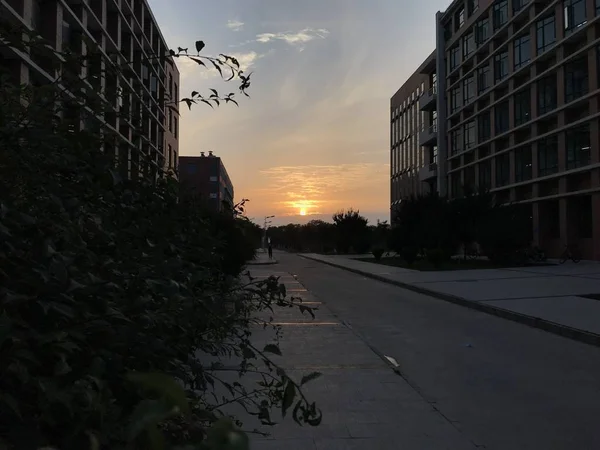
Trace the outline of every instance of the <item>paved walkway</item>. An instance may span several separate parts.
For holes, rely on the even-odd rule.
[[[281,348],[283,356],[276,359],[296,380],[313,371],[321,372],[323,376],[305,386],[309,399],[314,400],[323,412],[323,422],[319,427],[298,426],[289,415],[283,421],[277,412],[271,417],[280,424],[267,430],[272,434],[267,438],[253,437],[251,449],[256,450],[451,450],[476,449],[475,445],[467,438],[428,401],[401,376],[394,371],[394,365],[374,350],[349,326],[329,310],[327,298],[317,298],[300,283],[297,277],[289,273],[290,267],[282,264],[276,266],[256,267],[249,269],[254,277],[280,276],[289,294],[303,299],[307,305],[319,307],[314,320],[295,309],[281,308],[275,310],[274,319],[283,329]],[[258,346],[268,342],[266,332],[256,329],[252,337]],[[257,425],[246,418],[246,429]]]
[[[305,254],[304,257],[331,265],[438,297],[457,302],[472,303],[471,306],[530,324],[592,343],[600,344],[600,301],[582,297],[589,294],[600,294],[600,263],[584,262],[577,264],[568,262],[563,265],[519,268],[428,272],[423,272],[359,261],[349,257],[311,254]]]

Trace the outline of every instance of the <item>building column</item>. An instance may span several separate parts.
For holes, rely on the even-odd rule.
[[[562,250],[562,246],[569,243],[568,216],[567,205],[567,198],[559,198],[559,224],[560,230],[561,252]]]
[[[533,239],[533,246],[541,247],[540,240],[541,242],[540,231],[540,227],[539,206],[539,202],[534,202],[532,205],[532,217]]]
[[[592,209],[592,258],[597,261],[600,261],[600,193],[595,193],[591,195]],[[596,174],[598,175],[597,169]]]

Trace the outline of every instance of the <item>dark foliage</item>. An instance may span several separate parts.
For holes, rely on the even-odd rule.
[[[307,401],[300,386],[319,374],[310,374],[297,383],[268,358],[268,353],[280,353],[276,342],[261,349],[252,345],[250,330],[257,312],[297,304],[286,297],[285,287],[274,277],[261,281],[239,278],[244,263],[255,251],[247,234],[253,229],[231,211],[215,215],[180,199],[177,180],[162,173],[146,155],[135,154],[140,167],[134,179],[124,177],[107,150],[115,137],[96,117],[106,107],[105,100],[83,89],[79,78],[69,82],[66,76],[61,82],[40,86],[17,86],[4,79],[0,87],[0,361],[0,448],[17,449],[52,446],[64,450],[87,448],[135,449],[148,448],[247,449],[247,437],[237,429],[242,424],[227,416],[223,408],[235,402],[265,423],[272,424],[271,408],[280,407],[284,415],[289,409],[296,421],[317,426],[321,416],[314,403]],[[261,384],[254,389],[241,382],[248,372],[260,373]],[[226,364],[234,360],[237,381],[228,380]],[[66,120],[65,111],[81,111],[76,120]],[[300,310],[313,314],[309,306],[299,305]],[[84,105],[96,113],[86,117]],[[87,126],[78,127],[80,117]]]

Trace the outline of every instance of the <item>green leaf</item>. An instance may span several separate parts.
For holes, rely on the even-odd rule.
[[[199,53],[204,49],[205,45],[206,44],[202,41],[200,40],[195,42],[195,46],[198,53]]]
[[[301,382],[300,384],[303,385],[322,376],[322,374],[318,372],[314,372],[312,373],[311,373],[302,377]]]
[[[157,425],[176,414],[176,409],[168,405],[164,401],[156,400],[142,400],[137,406],[131,416],[131,423],[128,431],[129,439],[132,441],[138,437],[143,431],[146,431]]]
[[[273,344],[267,344],[264,348],[262,352],[275,354],[280,356],[282,355],[281,351],[277,345]]]
[[[217,69],[221,76],[223,76],[222,70],[220,66],[213,60],[211,59],[210,61],[215,68]]]
[[[282,404],[282,414],[284,418],[287,412],[287,411],[292,405],[294,401],[296,394],[296,389],[294,383],[289,379],[284,392]]]
[[[198,64],[202,66],[206,67],[206,65],[201,59],[190,57],[190,59],[194,61]]]
[[[181,385],[172,377],[165,374],[157,373],[129,373],[126,378],[131,381],[139,385],[143,388],[149,391],[163,396],[171,407],[176,407],[183,413],[188,414],[190,410],[185,391]]]

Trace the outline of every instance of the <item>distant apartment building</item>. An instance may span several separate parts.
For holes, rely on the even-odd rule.
[[[179,127],[178,100],[179,72],[169,53],[169,49],[146,0],[0,0],[0,18],[4,24],[27,28],[40,34],[53,49],[60,52],[69,50],[75,54],[88,57],[87,63],[82,65],[78,75],[86,84],[84,89],[107,98],[108,107],[104,112],[97,111],[94,117],[111,130],[116,138],[106,144],[104,151],[114,153],[115,161],[126,177],[154,176],[160,169],[177,168]],[[24,84],[41,85],[54,81],[61,75],[59,67],[46,57],[33,51],[22,53],[3,47],[0,53],[0,64],[14,79]],[[88,125],[75,110],[65,110],[63,118],[81,128]],[[111,61],[116,66],[123,67],[121,71],[106,70]]]
[[[503,203],[520,203],[530,207],[533,241],[552,255],[558,255],[566,245],[576,245],[584,258],[600,260],[600,149],[599,122],[600,0],[455,0],[447,10],[436,15],[437,35],[435,63],[421,69],[422,74],[437,82],[436,110],[437,132],[437,191],[454,199],[463,195],[465,188],[487,188]],[[424,183],[431,174],[423,170],[420,182]],[[422,96],[421,110],[426,112],[429,105]]]
[[[425,193],[435,188],[435,183],[422,183],[419,176],[421,169],[435,162],[436,155],[434,142],[437,135],[435,108],[423,111],[421,107],[421,99],[432,97],[434,84],[419,68],[394,95],[390,102],[390,143],[391,209],[395,207],[400,203],[401,199],[409,196]],[[427,66],[433,59],[433,54],[422,65]]]
[[[221,158],[216,156],[210,151],[207,157],[203,151],[200,156],[183,156],[179,158],[179,180],[181,184],[183,195],[197,197],[203,202],[209,205],[212,210],[219,211],[234,206],[234,188]]]

